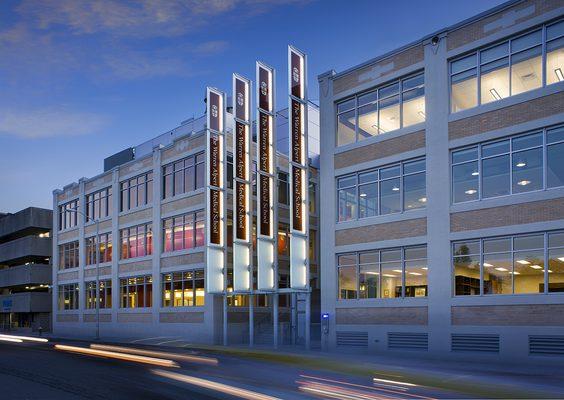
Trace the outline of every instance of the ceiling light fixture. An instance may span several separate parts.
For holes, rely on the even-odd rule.
[[[366,193],[362,193],[361,192],[360,197],[365,197],[368,195]]]
[[[501,100],[502,98],[499,94],[495,88],[491,88],[493,89],[490,89],[490,92],[492,96],[493,96],[495,100]]]
[[[418,114],[424,118],[426,118],[426,116],[425,112],[421,111],[418,111]]]
[[[564,81],[564,74],[561,68],[557,68],[554,70],[558,80],[561,82]]]
[[[382,276],[387,277],[394,278],[398,276],[391,274],[390,274],[382,274]]]
[[[527,180],[522,180],[516,183],[521,186],[525,186],[531,183],[531,181]]]
[[[549,269],[548,268],[548,273],[552,273],[553,271]]]
[[[516,262],[523,265],[528,265],[531,263],[526,260],[517,260]]]
[[[483,264],[484,267],[493,267],[493,265],[485,262]]]
[[[409,274],[417,276],[421,276],[423,274],[416,272],[409,272]]]
[[[514,271],[516,272],[512,272],[513,275],[520,275],[520,272]]]
[[[564,262],[564,257],[559,257],[558,260]]]
[[[428,270],[428,267],[423,267],[420,269],[424,270]]]
[[[508,269],[501,267],[496,267],[495,269],[502,272],[507,272],[508,270]]]
[[[418,201],[423,203],[427,202],[427,198],[425,197],[421,197],[423,198],[418,199]]]
[[[473,176],[478,176],[479,174],[479,172],[477,171],[475,171],[470,174]]]
[[[538,270],[538,269],[542,269],[542,267],[538,265],[530,265],[531,268]]]
[[[526,163],[522,161],[521,161],[517,163],[516,166],[522,168],[520,167],[525,167],[526,165]]]
[[[399,191],[400,190],[399,187],[395,186],[391,189],[394,191]]]
[[[470,190],[466,190],[465,193],[465,194],[472,195],[478,192],[476,191],[478,190],[472,189],[468,189]]]

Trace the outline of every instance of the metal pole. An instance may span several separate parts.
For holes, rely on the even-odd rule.
[[[248,295],[249,303],[249,347],[253,347],[254,345],[254,297],[252,293]]]
[[[227,336],[228,329],[227,324],[228,324],[227,317],[228,316],[227,309],[227,292],[225,292],[223,296],[223,345],[226,346],[228,345],[228,341]]]
[[[310,342],[311,336],[310,332],[311,326],[310,327],[311,311],[311,292],[306,293],[305,315],[305,346],[306,350],[310,350]]]
[[[99,221],[97,218],[96,223],[96,236],[95,240],[96,246],[96,340],[100,340],[100,292],[99,271],[99,263],[100,259],[99,254],[100,250],[99,233]]]
[[[296,293],[292,293],[291,296],[291,323],[290,328],[291,340],[291,344],[294,345],[296,344],[296,319],[297,315],[296,308],[297,304],[296,299]]]
[[[273,296],[273,345],[275,349],[277,349],[279,340],[278,337],[279,323],[278,319],[279,297],[278,293],[274,293]]]

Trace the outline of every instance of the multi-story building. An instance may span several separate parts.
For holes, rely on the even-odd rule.
[[[49,331],[51,325],[51,250],[52,210],[30,207],[13,214],[7,213],[0,215],[0,329],[37,330]]]
[[[205,116],[186,121],[178,127],[134,148],[127,149],[106,159],[104,172],[92,178],[84,178],[53,192],[54,217],[53,252],[53,300],[54,332],[60,334],[93,335],[98,324],[101,336],[141,337],[160,336],[181,337],[191,341],[208,343],[221,342],[223,321],[222,297],[205,292],[205,221],[209,206],[205,200],[206,120]],[[278,244],[280,288],[289,287],[289,199],[288,176],[288,134],[287,109],[277,114],[278,213],[279,217]],[[317,171],[319,148],[319,116],[317,106],[309,105],[310,156],[312,164],[310,179],[310,252],[314,298],[319,298],[317,274],[318,247],[317,194]],[[249,296],[235,295],[228,298],[229,343],[247,342],[249,334]],[[280,341],[291,340],[289,335],[302,336],[304,329],[297,323],[304,320],[302,313],[303,303],[297,298],[293,300],[286,294],[279,294]],[[255,342],[272,341],[273,326],[271,298],[267,295],[253,295]],[[232,288],[229,265],[232,261],[232,141],[233,117],[228,107],[226,144],[228,151],[228,216],[227,220],[228,244],[228,291]],[[100,293],[99,318],[96,313],[96,277],[97,247],[98,251]],[[290,334],[290,315],[295,315],[295,329]],[[315,312],[311,322],[319,323],[319,312]],[[257,166],[253,161],[253,182]],[[256,230],[252,236],[256,246]],[[257,150],[252,150],[253,160]]]
[[[530,359],[545,355],[564,354],[564,216],[564,3],[550,0],[512,1],[343,72],[330,71],[319,76],[321,121],[320,187],[325,200],[321,204],[321,307],[331,324],[322,341],[329,349],[354,347],[378,352],[416,350],[432,355]]]

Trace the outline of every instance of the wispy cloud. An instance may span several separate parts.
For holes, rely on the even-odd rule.
[[[11,135],[26,139],[32,139],[62,136],[72,136],[92,134],[100,130],[108,121],[107,117],[98,114],[71,110],[60,107],[50,107],[38,109],[28,110],[0,109],[0,134]]]

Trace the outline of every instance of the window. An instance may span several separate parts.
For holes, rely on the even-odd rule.
[[[125,211],[148,204],[152,203],[153,185],[153,172],[148,172],[120,183],[120,211]]]
[[[58,246],[59,252],[59,270],[62,270],[71,268],[75,268],[79,266],[79,241],[74,241],[72,242],[66,243]]]
[[[278,201],[280,204],[289,205],[289,187],[288,174],[284,172],[278,172]]]
[[[110,233],[99,234],[99,257],[98,261],[101,263],[112,262],[112,234]],[[97,260],[96,259],[96,237],[90,237],[86,239],[86,265],[91,265],[96,264]]]
[[[58,285],[58,310],[74,310],[78,309],[79,295],[79,286],[77,282],[73,284]]]
[[[163,274],[162,279],[162,307],[180,307],[203,306],[205,297],[204,282],[204,269]]]
[[[452,197],[454,203],[463,202],[564,186],[564,125],[540,131],[505,139],[484,143],[452,152],[451,158],[452,164]],[[546,164],[544,157],[546,146]]]
[[[426,245],[409,247],[378,250],[343,254],[337,255],[337,263],[339,291],[338,295],[339,299],[364,299],[387,298],[416,297],[428,297],[428,284],[427,277],[428,273]]]
[[[87,218],[85,222],[92,221],[112,215],[112,188],[108,187],[99,191],[86,195],[86,212]]]
[[[400,80],[367,93],[361,94],[337,104],[337,146],[358,142],[371,137],[426,121],[425,120],[425,100],[424,75],[423,73]]]
[[[563,70],[564,66],[564,20],[554,24],[546,26],[483,49],[450,62],[451,96],[451,112],[456,112],[492,102],[511,96],[526,92],[543,86],[543,52],[546,54],[546,84],[550,85],[564,80]],[[546,49],[543,50],[543,34],[546,34]]]
[[[289,225],[281,222],[279,222],[278,233],[278,243],[277,241],[278,249],[278,255],[285,256],[290,256],[290,250],[289,245],[290,247]]]
[[[99,280],[99,302],[100,300],[99,309],[108,309],[112,307],[111,280]],[[86,290],[86,309],[96,309],[96,281],[92,281],[88,282],[85,282]]]
[[[199,153],[163,166],[163,199],[169,198],[183,193],[187,193],[195,190],[204,187],[205,171],[205,153]]]
[[[145,276],[143,276],[124,278],[120,279],[120,308],[144,308],[152,306],[152,278],[149,274]]]
[[[78,213],[75,211],[78,210],[79,201],[77,199],[58,206],[59,220],[59,230],[63,230],[78,226]]]
[[[339,222],[401,212],[425,207],[427,199],[426,192],[425,158],[360,172],[337,178],[337,186],[338,218]]]
[[[120,230],[121,254],[121,259],[128,259],[130,258],[147,256],[152,254],[152,224],[144,224]]]
[[[169,218],[163,220],[163,251],[167,252],[204,246],[205,242],[204,231],[205,215],[205,211],[197,211]]]
[[[474,295],[533,294],[537,293],[564,292],[564,232],[560,232],[538,233],[463,241],[453,243],[453,259],[454,293],[459,296]],[[549,282],[547,287],[544,282]]]

